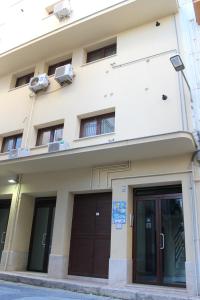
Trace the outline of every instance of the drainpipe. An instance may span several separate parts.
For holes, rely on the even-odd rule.
[[[36,99],[36,95],[32,95],[32,94],[28,97],[32,98],[31,110],[30,111],[28,119],[28,123],[26,136],[25,141],[24,148],[28,148],[29,144],[30,133],[32,122],[33,115]]]
[[[22,178],[23,175],[19,175],[18,180],[17,186],[17,190],[15,202],[14,214],[13,227],[12,225],[11,231],[9,235],[8,246],[7,250],[6,259],[4,267],[4,271],[6,271],[8,266],[9,259],[11,246],[12,246],[13,238],[15,235],[17,222],[19,210],[19,206],[21,190]]]

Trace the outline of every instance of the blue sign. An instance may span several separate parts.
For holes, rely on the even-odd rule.
[[[113,204],[112,212],[112,216],[113,224],[126,224],[126,202],[124,201],[114,201]]]

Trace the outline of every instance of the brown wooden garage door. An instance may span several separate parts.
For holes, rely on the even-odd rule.
[[[104,278],[108,278],[108,268],[110,253],[111,220],[112,194],[110,193],[101,193],[99,194],[95,194],[79,195],[75,196],[74,205],[72,227],[69,264],[69,274],[74,275],[93,277]]]

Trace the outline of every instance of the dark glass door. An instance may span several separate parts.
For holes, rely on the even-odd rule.
[[[147,200],[140,200],[142,201],[137,201],[136,206],[137,213],[136,222],[136,240],[135,244],[136,262],[135,270],[136,276],[136,281],[156,283],[157,279],[157,250],[156,221],[156,202],[153,200],[145,201]]]
[[[4,247],[6,235],[8,220],[10,211],[10,207],[11,201],[9,200],[0,200],[0,258],[1,260],[2,253],[4,249]]]
[[[51,249],[51,246],[53,227],[55,210],[56,198],[39,198],[41,199],[36,199],[34,215],[31,238],[29,253],[28,266],[28,270],[32,271],[43,272],[47,272],[48,266],[49,257]]]
[[[169,285],[185,285],[185,259],[186,261],[185,252],[185,242],[184,227],[183,216],[182,201],[182,197],[178,196],[176,197],[169,197],[163,201],[161,201],[161,230],[163,251],[162,252],[163,279],[163,283]]]
[[[133,257],[134,263],[134,282],[152,284],[168,285],[181,286],[185,286],[185,250],[184,227],[183,216],[182,197],[182,193],[170,194],[140,195],[134,197],[135,222],[133,227],[134,241]]]

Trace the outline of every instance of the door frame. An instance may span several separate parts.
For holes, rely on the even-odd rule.
[[[33,219],[31,232],[31,236],[29,248],[28,257],[27,270],[30,271],[34,272],[47,273],[48,269],[49,258],[49,254],[50,238],[51,228],[53,220],[52,221],[53,213],[53,209],[56,205],[56,197],[48,197],[44,198],[37,198],[35,199],[35,203]],[[35,232],[35,227],[37,212],[40,207],[49,207],[51,208],[50,211],[48,218],[47,231],[46,240],[48,240],[48,243],[45,244],[45,251],[43,265],[43,270],[30,269],[31,256],[33,247],[33,243]]]
[[[11,203],[12,200],[10,199],[0,199],[0,209],[4,208],[2,209],[8,208],[9,210],[8,218],[6,227],[5,236],[4,245],[2,249],[4,249],[5,243],[7,232],[8,225],[10,213]],[[1,255],[0,257],[0,262],[1,260]]]
[[[162,222],[161,208],[161,204],[162,200],[169,199],[173,197],[183,197],[181,185],[179,186],[158,187],[150,188],[145,188],[135,189],[133,195],[133,211],[134,221],[132,233],[133,237],[132,256],[133,254],[133,277],[132,279],[133,283],[145,284],[162,286],[166,286],[184,288],[186,287],[186,284],[181,285],[175,284],[169,284],[163,283],[163,274],[162,253],[160,248],[161,242],[161,237],[160,237]],[[156,230],[156,252],[157,258],[156,256],[157,264],[157,282],[149,282],[151,281],[146,282],[138,280],[136,280],[136,254],[137,254],[136,250],[137,236],[136,232],[137,228],[136,223],[137,225],[137,201],[147,201],[149,200],[155,200],[155,218]],[[142,195],[137,195],[137,191],[141,192],[141,194]],[[183,220],[184,218],[184,212],[183,214]],[[142,192],[144,190],[144,195]]]

